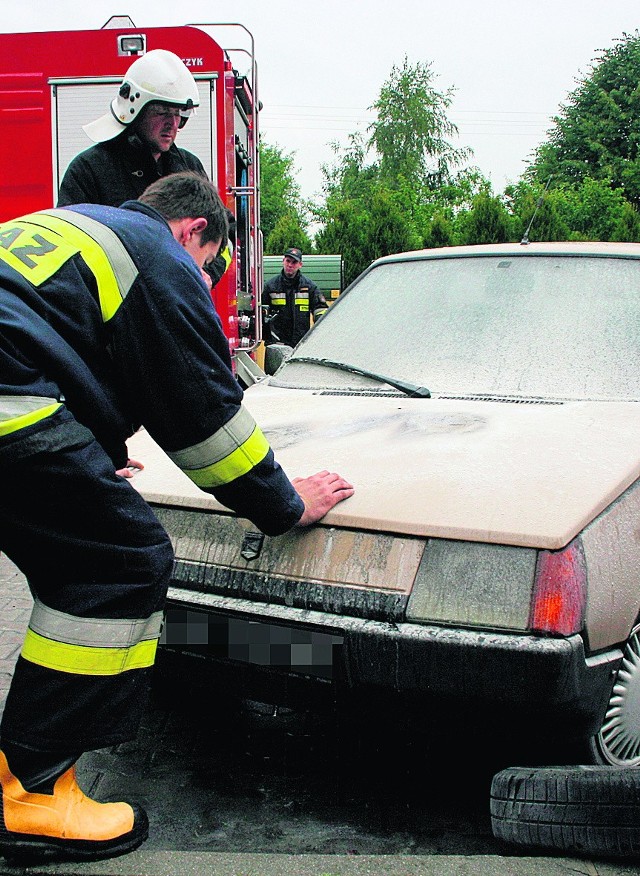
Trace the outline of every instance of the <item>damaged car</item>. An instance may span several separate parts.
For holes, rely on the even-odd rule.
[[[335,507],[317,526],[268,539],[193,485],[141,431],[129,441],[131,456],[146,461],[133,483],[152,505],[173,541],[176,557],[163,646],[210,657],[230,671],[256,670],[265,683],[310,683],[355,691],[385,691],[406,696],[443,715],[455,703],[486,709],[513,726],[544,727],[584,745],[581,761],[636,767],[640,757],[640,245],[623,243],[528,243],[434,249],[388,256],[375,261],[334,303],[279,369],[247,389],[244,401],[291,479],[325,468],[339,472],[355,486],[355,495]]]

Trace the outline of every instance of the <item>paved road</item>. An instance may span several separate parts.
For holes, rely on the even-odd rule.
[[[0,714],[1,714],[11,679],[13,668],[21,646],[32,605],[32,601],[23,577],[4,555],[0,553]]]
[[[133,743],[84,755],[80,762],[79,778],[86,791],[100,799],[128,798],[142,803],[150,814],[151,835],[142,849],[122,858],[91,864],[11,868],[0,859],[0,874],[110,874],[114,876],[176,876],[193,873],[220,876],[429,876],[561,876],[619,876],[640,873],[638,866],[575,859],[521,856],[498,846],[490,832],[487,795],[489,776],[465,769],[422,768],[421,740],[393,736],[391,716],[379,715],[383,734],[348,733],[336,744],[334,715],[275,711],[216,691],[195,660],[179,668],[178,685],[169,687],[166,675],[149,704],[139,738]],[[6,558],[0,555],[0,710],[4,701],[32,603],[24,579]]]

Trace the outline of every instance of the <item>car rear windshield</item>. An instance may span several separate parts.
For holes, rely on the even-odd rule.
[[[549,398],[596,399],[639,399],[640,393],[640,259],[588,256],[519,256],[434,258],[381,264],[362,276],[332,308],[296,350],[292,360],[278,375],[278,382],[285,385],[360,386],[367,379],[324,367],[294,362],[296,357],[323,358],[430,388],[432,394],[499,395]]]

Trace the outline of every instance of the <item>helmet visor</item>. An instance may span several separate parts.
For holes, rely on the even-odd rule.
[[[180,106],[167,103],[157,102],[150,102],[146,108],[146,112],[151,115],[158,117],[162,117],[178,119],[178,128],[182,129],[195,109],[192,105],[184,105]]]
[[[195,107],[190,107],[186,108],[180,108],[180,114],[179,129],[183,129],[192,114],[195,114]]]

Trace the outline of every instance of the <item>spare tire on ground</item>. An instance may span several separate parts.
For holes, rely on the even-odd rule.
[[[490,807],[492,830],[495,837],[507,843],[550,851],[615,858],[640,858],[640,770],[605,766],[570,766],[531,768],[515,767],[502,770],[492,778]]]

